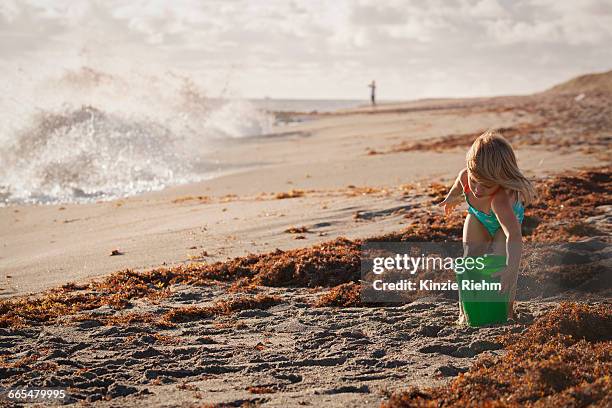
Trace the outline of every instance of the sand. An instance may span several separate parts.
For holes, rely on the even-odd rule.
[[[339,237],[362,238],[397,232],[425,215],[444,223],[441,212],[431,203],[438,198],[440,187],[430,189],[431,182],[448,185],[464,164],[465,146],[427,148],[427,142],[451,135],[470,135],[492,126],[511,128],[541,121],[546,114],[555,126],[530,129],[546,135],[536,143],[517,138],[517,157],[526,174],[535,179],[608,164],[599,152],[584,148],[601,145],[604,136],[594,131],[590,145],[566,143],[584,128],[558,114],[529,108],[534,99],[514,98],[424,101],[321,115],[299,115],[308,119],[261,138],[235,141],[209,154],[225,166],[235,165],[235,170],[210,180],[120,200],[82,205],[14,206],[0,209],[0,296],[20,302],[22,294],[35,293],[70,282],[82,283],[122,269],[147,270],[158,267],[227,260],[233,257],[306,247]],[[521,283],[525,294],[517,308],[517,319],[505,325],[477,328],[456,325],[457,303],[451,296],[430,297],[395,306],[343,307],[315,307],[316,302],[329,287],[242,287],[277,299],[271,307],[246,307],[213,316],[191,318],[161,327],[158,320],[142,320],[144,316],[161,316],[186,306],[208,307],[221,300],[255,295],[229,289],[234,280],[201,285],[173,284],[159,297],[134,296],[122,309],[106,305],[89,310],[77,309],[58,318],[0,328],[0,387],[70,387],[66,403],[92,402],[97,406],[249,406],[378,406],[392,394],[412,386],[425,387],[444,385],[469,369],[479,357],[495,358],[505,353],[499,335],[522,332],[537,318],[570,297],[602,303],[610,299],[587,288],[566,297],[562,283],[545,294],[533,295],[529,290],[529,273]],[[584,244],[574,258],[596,258],[598,268],[610,264],[609,243],[605,233]],[[611,226],[611,208],[599,200],[591,221],[600,233]],[[417,142],[426,146],[402,152],[395,147]],[[81,292],[70,286],[60,293],[78,297]]]
[[[397,189],[406,184],[427,185],[432,182],[450,183],[464,164],[465,148],[442,152],[416,151],[368,156],[369,149],[384,150],[403,142],[424,141],[451,134],[470,134],[492,126],[508,127],[531,120],[523,111],[483,111],[472,106],[486,107],[490,104],[477,99],[413,103],[378,107],[376,111],[357,110],[335,115],[326,115],[291,126],[291,134],[283,127],[277,133],[256,139],[235,141],[209,154],[225,166],[247,166],[208,181],[170,188],[163,191],[114,201],[80,205],[12,206],[0,209],[0,297],[34,293],[68,282],[101,276],[123,268],[142,269],[203,259],[213,261],[246,254],[267,252],[276,248],[287,249],[323,241],[339,236],[354,237],[369,236],[397,230],[406,222],[401,213],[422,200],[418,195],[407,195]],[[527,146],[516,150],[518,159],[526,174],[532,177],[604,163],[600,158],[574,150],[558,154],[558,148]],[[280,200],[272,198],[269,193],[287,192],[294,189],[313,190],[302,197]],[[311,232],[302,241],[282,231],[295,226],[306,226]],[[389,193],[357,194],[351,186],[384,189]],[[198,195],[210,197],[210,201],[197,200]],[[109,256],[117,248],[123,255]],[[359,212],[362,216],[356,223],[355,214]]]
[[[69,317],[61,323],[44,327],[2,333],[4,345],[11,350],[25,349],[48,350],[47,355],[40,363],[57,364],[57,373],[52,376],[45,373],[31,380],[24,369],[14,368],[0,372],[11,376],[13,385],[72,386],[74,390],[66,402],[97,401],[108,395],[113,400],[96,402],[100,406],[115,406],[120,400],[122,405],[140,407],[205,403],[221,403],[236,407],[248,401],[278,407],[303,405],[344,406],[378,406],[387,392],[414,386],[438,385],[467,370],[474,358],[485,355],[496,356],[502,347],[496,336],[509,331],[521,331],[535,316],[553,307],[554,303],[539,305],[532,302],[520,305],[523,321],[504,327],[475,328],[454,326],[456,303],[436,299],[424,299],[397,308],[328,308],[314,309],[308,305],[316,295],[305,290],[276,289],[268,291],[282,296],[283,304],[264,310],[245,310],[233,316],[215,321],[203,320],[182,324],[177,328],[163,330],[140,324],[112,327],[104,326],[94,319],[68,324]],[[223,295],[213,288],[192,288],[182,288],[158,306],[136,306],[135,311],[151,310],[180,305],[204,304]],[[16,357],[25,356],[27,352],[18,352]],[[93,316],[106,313],[100,309]]]

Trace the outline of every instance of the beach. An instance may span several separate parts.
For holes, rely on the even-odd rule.
[[[410,222],[403,214],[424,200],[418,187],[427,188],[432,182],[450,185],[464,164],[465,148],[456,147],[441,149],[424,147],[402,152],[402,145],[451,136],[476,134],[490,127],[509,127],[542,120],[535,114],[531,117],[523,111],[494,112],[513,102],[491,100],[502,107],[488,109],[488,101],[470,100],[442,101],[382,106],[324,115],[291,127],[266,136],[237,140],[210,154],[232,172],[203,182],[167,188],[163,191],[105,202],[75,205],[63,204],[37,206],[15,205],[0,208],[0,237],[2,242],[0,296],[15,296],[46,289],[71,281],[95,277],[126,268],[141,270],[163,265],[174,265],[196,259],[215,261],[252,253],[264,253],[278,248],[288,249],[325,241],[339,236],[364,237],[395,231]],[[586,154],[582,145],[568,146],[562,154],[553,146],[526,145],[518,147],[517,154],[521,166],[529,177],[533,177],[606,164],[601,155]],[[301,235],[283,232],[293,227],[307,227],[309,232]],[[298,191],[297,197],[279,200],[276,195]],[[113,250],[121,251],[121,256],[109,256]],[[568,139],[561,139],[556,144],[568,143]],[[377,150],[390,152],[374,154]]]
[[[277,126],[265,135],[226,141],[205,153],[224,170],[213,178],[123,198],[85,203],[13,204],[0,208],[0,326],[3,348],[0,385],[4,387],[67,387],[69,403],[90,402],[98,406],[314,406],[408,406],[410,399],[431,402],[448,396],[443,389],[454,381],[468,381],[476,373],[475,362],[488,359],[503,368],[509,336],[541,329],[549,315],[568,300],[587,304],[569,317],[567,326],[545,329],[562,336],[589,320],[610,329],[610,229],[611,225],[609,141],[612,122],[609,93],[561,91],[511,97],[425,100],[322,112],[293,112],[291,125]],[[500,128],[515,149],[521,170],[537,184],[542,200],[528,210],[524,233],[528,242],[546,242],[568,255],[547,277],[527,266],[519,283],[518,318],[508,324],[479,328],[456,325],[457,301],[452,295],[436,293],[395,305],[366,304],[358,296],[360,245],[367,241],[460,240],[465,204],[446,220],[438,204],[465,163],[465,154],[472,140],[488,128]],[[610,382],[597,384],[598,406],[610,398]],[[582,342],[609,345],[610,333],[603,330]],[[543,396],[562,394],[574,384],[546,388]],[[582,273],[580,285],[565,275],[570,270]],[[609,361],[602,361],[598,376],[609,371]],[[437,390],[420,394],[413,388]]]

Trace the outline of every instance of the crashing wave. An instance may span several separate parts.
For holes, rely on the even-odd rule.
[[[0,203],[42,203],[81,202],[122,197],[207,178],[215,168],[214,164],[203,159],[210,143],[236,138],[255,136],[269,132],[273,121],[269,115],[257,109],[247,101],[233,100],[211,100],[188,78],[179,76],[176,83],[142,78],[128,81],[87,68],[67,73],[53,83],[47,109],[39,107],[26,115],[14,115],[22,120],[9,135],[4,134],[0,150]]]

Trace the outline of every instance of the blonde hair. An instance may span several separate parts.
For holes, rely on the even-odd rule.
[[[508,141],[497,130],[488,130],[476,139],[467,153],[466,158],[468,170],[478,182],[487,182],[500,185],[504,189],[515,191],[520,193],[525,204],[533,202],[536,198],[537,194],[532,184],[520,171],[518,167],[516,157],[512,148]]]

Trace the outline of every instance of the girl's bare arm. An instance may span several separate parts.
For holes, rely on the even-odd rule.
[[[465,187],[464,183],[467,183],[467,168],[463,168],[458,174],[457,178],[452,188],[451,189],[453,194],[457,197],[461,197],[462,193],[465,189]]]
[[[501,273],[502,291],[506,292],[514,289],[518,275],[519,267],[522,251],[522,239],[521,226],[514,213],[512,206],[510,197],[505,192],[502,194],[496,194],[491,203],[491,207],[497,216],[502,229],[506,236],[507,267]]]
[[[463,180],[468,169],[462,169],[459,173],[449,192],[444,200],[437,205],[444,208],[446,215],[450,214],[453,210],[461,201],[461,194],[463,190],[462,178]]]

